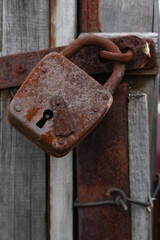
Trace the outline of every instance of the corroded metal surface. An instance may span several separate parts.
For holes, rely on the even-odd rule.
[[[127,155],[128,147],[127,143],[128,141],[127,137],[128,133],[127,124],[127,99],[128,89],[126,85],[122,84],[117,89],[114,95],[114,101],[112,107],[101,122],[86,138],[77,148],[77,180],[78,202],[93,202],[102,201],[109,198],[109,194],[107,194],[107,190],[117,187],[122,189],[129,196],[128,171],[128,159]],[[97,240],[101,239],[112,240],[118,240],[122,239],[129,240],[131,235],[130,232],[130,212],[122,210],[121,208],[113,206],[98,206],[100,207],[82,208],[78,208],[79,230],[79,240]]]
[[[93,129],[103,117],[111,106],[112,100],[112,96],[109,91],[102,86],[92,78],[62,55],[55,53],[51,53],[41,60],[36,66],[19,90],[13,99],[9,107],[8,118],[11,124],[18,130],[49,154],[59,157],[64,155],[69,151]]]
[[[12,125],[49,154],[57,157],[61,157],[65,155],[83,139],[99,122],[104,116],[106,114],[112,103],[112,94],[119,83],[122,79],[125,71],[125,64],[115,62],[113,72],[106,83],[102,86],[92,78],[65,57],[70,57],[77,51],[83,47],[92,44],[101,47],[114,53],[121,53],[118,47],[111,41],[102,37],[88,35],[75,40],[68,45],[60,54],[56,53],[51,53],[47,55],[39,62],[25,81],[11,102],[8,114],[8,119]],[[25,70],[21,66],[20,70]]]
[[[72,57],[73,55],[81,49],[87,46],[96,46],[100,48],[110,52],[113,54],[121,54],[121,52],[119,48],[110,40],[106,38],[100,36],[92,35],[86,35],[71,42],[66,48],[62,50],[61,54],[68,58]],[[109,92],[113,94],[115,90],[121,81],[124,75],[125,69],[126,68],[124,63],[115,61],[113,65],[114,65],[112,74],[111,75],[108,79],[104,86]]]
[[[20,86],[32,70],[37,63],[46,55],[51,52],[60,52],[64,47],[62,48],[57,48],[31,52],[25,53],[16,54],[8,56],[4,56],[0,58],[0,89],[8,88],[13,87]],[[126,51],[126,49],[132,49],[135,54],[134,55],[133,60],[126,64],[126,70],[132,70],[139,69],[142,67],[145,69],[153,69],[156,65],[155,59],[156,59],[154,47],[154,44],[152,40],[147,39],[151,52],[151,59],[149,60],[147,55],[141,50],[144,50],[146,46],[146,39],[141,39],[135,36],[127,36],[125,37],[120,37],[111,39],[122,51]],[[90,75],[102,73],[109,72],[113,70],[113,65],[110,61],[105,63],[99,56],[100,53],[99,48],[93,46],[89,46],[82,49],[73,56],[70,60],[73,62],[85,71]]]
[[[80,3],[81,4],[80,9],[80,32],[101,32],[101,24],[99,16],[99,0],[81,0]]]

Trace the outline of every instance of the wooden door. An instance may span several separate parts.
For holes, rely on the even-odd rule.
[[[73,153],[68,154],[67,156],[61,159],[52,158],[48,156],[10,126],[6,118],[8,106],[16,89],[7,89],[0,92],[0,188],[0,240],[27,240],[31,239],[38,240],[44,239],[61,240],[70,240],[78,238],[75,232],[77,224],[77,217],[73,210],[73,198],[75,187],[75,167],[73,163]],[[158,0],[146,0],[142,1],[136,0],[118,0],[114,1],[110,0],[82,0],[78,1],[72,0],[28,0],[18,1],[0,0],[0,50],[2,55],[10,54],[25,51],[37,50],[67,44],[81,32],[101,31],[106,32],[158,32]],[[131,76],[126,79],[137,93],[130,92],[132,100],[132,93],[136,99],[140,94],[136,91],[141,91],[142,97],[138,102],[139,106],[146,109],[144,121],[148,122],[149,134],[145,135],[145,139],[144,143],[142,134],[141,142],[144,148],[144,156],[150,155],[145,162],[149,170],[149,165],[147,161],[150,161],[151,171],[151,180],[149,176],[147,179],[152,187],[155,170],[156,120],[156,112],[158,81],[153,75],[149,76]],[[132,140],[132,135],[134,131],[132,122],[129,122],[131,134],[130,143],[134,149],[134,143]],[[133,230],[139,234],[146,225],[142,226],[137,232],[133,222]],[[147,232],[148,239],[153,239],[148,234],[150,234],[150,227]],[[130,109],[134,107],[135,102],[131,102]],[[153,37],[157,43],[157,34]],[[134,157],[131,146],[130,154]],[[138,163],[141,163],[141,159],[138,159]],[[143,133],[145,129],[140,129]],[[140,147],[137,151],[142,151]],[[137,163],[136,159],[132,161]],[[138,240],[132,236],[132,239]],[[144,240],[146,236],[144,233]]]

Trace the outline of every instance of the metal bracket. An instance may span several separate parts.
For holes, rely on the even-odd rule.
[[[0,89],[15,87],[19,87],[23,82],[35,66],[43,57],[49,53],[54,52],[60,52],[65,47],[61,47],[57,48],[47,49],[43,50],[23,53],[0,57]],[[133,60],[127,63],[126,64],[126,70],[136,70],[141,69],[146,70],[153,69],[156,74],[158,72],[156,62],[156,57],[155,48],[153,40],[149,39],[142,39],[136,36],[124,36],[110,39],[119,47],[122,52],[124,52],[129,49],[133,50],[134,55]],[[73,62],[85,71],[90,75],[98,74],[107,72],[111,72],[113,68],[113,65],[111,61],[102,60],[99,55],[99,49],[96,47],[89,46],[91,47],[86,47],[77,52],[74,57],[71,58],[72,63]],[[150,59],[148,55],[145,51],[150,51]]]

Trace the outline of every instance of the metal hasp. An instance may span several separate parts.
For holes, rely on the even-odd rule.
[[[65,47],[57,47],[59,48],[48,49],[37,51],[22,53],[6,56],[0,57],[0,89],[2,89],[20,86],[24,81],[38,62],[46,55],[52,52],[61,52]],[[119,49],[123,52],[130,49],[134,54],[132,60],[126,63],[126,70],[135,70],[141,69],[145,70],[152,69],[156,72],[158,72],[156,62],[156,58],[154,42],[150,39],[142,39],[136,36],[123,36],[121,37],[111,38],[110,40],[117,45]],[[90,75],[102,73],[109,72],[113,70],[113,55],[110,59],[108,53],[106,58],[109,60],[104,61],[103,57],[107,54],[102,51],[101,54],[96,46],[87,46],[82,49],[76,53],[70,60]],[[125,59],[130,56],[128,55],[130,54],[122,56],[121,61],[123,61],[125,56]]]
[[[113,196],[107,191],[110,189],[116,187],[122,189],[129,197],[129,184],[128,180],[129,176],[128,169],[128,146],[127,144],[128,140],[127,117],[127,104],[128,88],[126,84],[120,84],[115,92],[113,105],[101,122],[80,144],[77,148],[77,182],[78,202],[96,202],[108,200],[113,200]],[[107,239],[114,240],[125,239],[129,240],[131,235],[130,229],[131,225],[130,220],[130,211],[124,211],[122,207],[116,207],[112,204],[111,206],[83,207],[78,208],[78,212],[79,240],[88,240]]]
[[[114,57],[121,55],[123,55],[117,46],[109,40],[105,38],[96,36],[86,36],[75,40],[59,54],[60,53],[51,53],[45,56],[35,67],[25,81],[13,99],[9,107],[8,114],[8,119],[12,126],[13,126],[43,150],[49,154],[57,157],[61,157],[65,155],[83,139],[101,120],[106,114],[112,103],[112,94],[122,79],[125,71],[125,63],[115,62],[113,72],[106,83],[102,86],[77,66],[67,59],[70,57],[80,49],[89,45],[95,45],[106,51],[110,51]]]

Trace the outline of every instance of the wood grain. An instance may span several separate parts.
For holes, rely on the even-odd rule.
[[[150,166],[149,143],[149,133],[148,112],[148,108],[147,95],[139,91],[130,90],[129,96],[128,109],[128,116],[129,138],[129,157],[130,195],[131,198],[146,202],[148,201],[149,194],[151,193],[150,176]],[[145,239],[152,240],[151,227],[151,215],[144,207],[135,205],[132,204],[131,209],[132,234],[132,240],[138,240],[136,239],[147,240]]]
[[[50,239],[57,240],[61,240],[65,239],[68,240],[72,240],[73,238],[73,184],[72,180],[73,176],[73,165],[72,161],[73,157],[72,152],[62,158],[57,159],[52,157],[50,161],[50,166],[51,164],[50,171]]]
[[[123,79],[126,81],[127,80],[128,81],[131,88],[135,90],[138,90],[146,94],[147,94],[148,109],[149,129],[149,147],[150,163],[151,183],[151,187],[153,191],[153,184],[155,175],[156,163],[156,139],[157,123],[156,125],[157,119],[157,109],[158,89],[158,79],[152,76],[145,76],[145,81],[143,76],[136,76],[138,77],[132,76],[133,77],[127,76],[128,77]]]
[[[6,118],[7,111],[11,98],[8,90],[1,91],[0,104],[1,119],[0,126],[0,139],[1,143],[0,148],[0,239],[5,240],[32,239],[36,240],[47,239],[46,226],[46,170],[45,153],[40,150],[10,126]],[[49,4],[48,0],[21,1],[15,0],[11,2],[7,0],[3,0],[3,28],[2,49],[3,55],[23,51],[32,50],[49,47]]]
[[[68,155],[60,159],[52,157],[50,159],[50,240],[73,240],[73,157],[71,152]],[[67,1],[63,0],[51,0],[51,27],[50,46],[53,47],[66,45],[73,40],[76,36],[76,19],[77,21],[76,12],[77,12],[76,5],[76,1],[72,0]]]
[[[160,9],[159,8],[160,4],[160,0],[154,0],[154,10],[153,23],[153,27],[152,31],[155,32],[159,33],[160,29],[159,31],[159,17]]]
[[[153,21],[153,15],[154,1],[152,0],[140,0],[142,1],[136,0],[99,0],[100,21],[102,26],[101,32],[106,32],[137,32],[135,31],[142,32],[148,32],[152,31]]]

